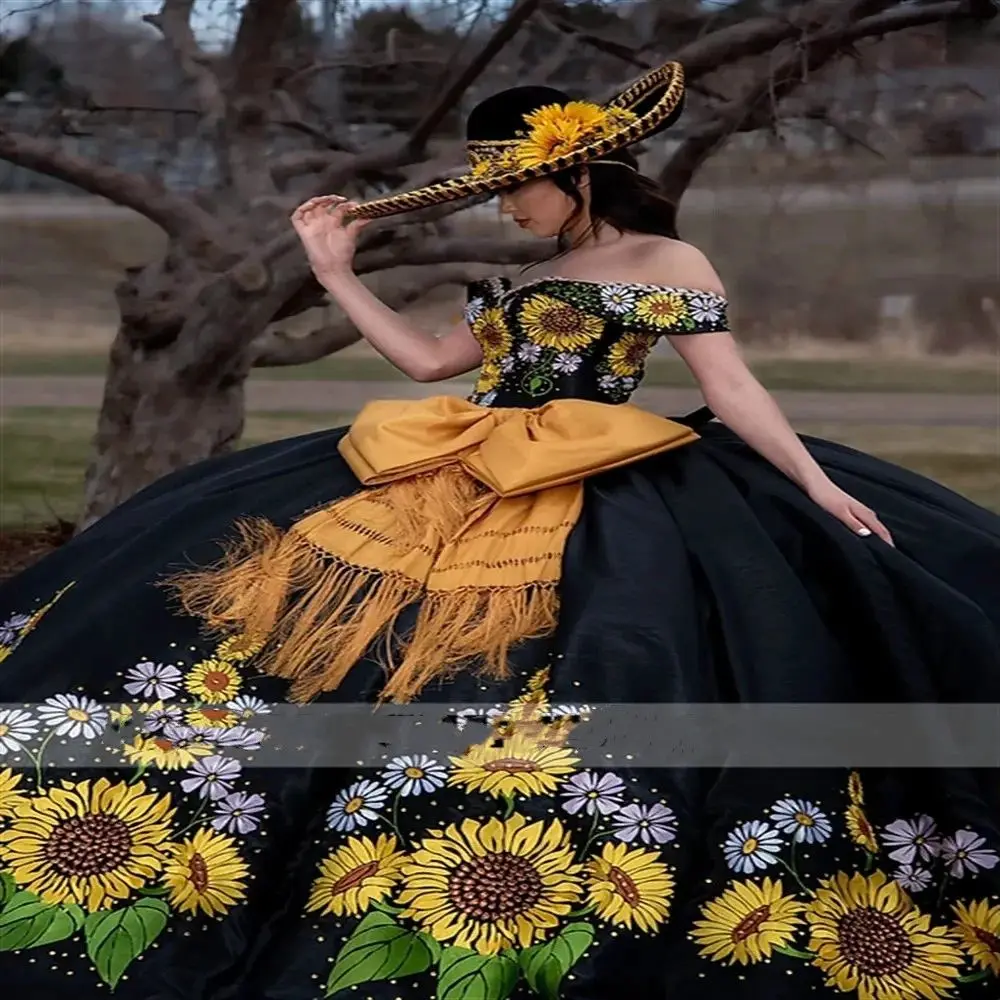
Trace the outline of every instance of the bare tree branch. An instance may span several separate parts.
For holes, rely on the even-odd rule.
[[[462,70],[433,106],[414,128],[408,140],[408,146],[411,151],[420,152],[451,109],[457,104],[468,89],[482,74],[496,57],[538,8],[542,0],[519,0],[508,15],[464,70]]]
[[[968,13],[965,0],[951,0],[922,7],[902,8],[885,11],[891,0],[852,0],[840,4],[813,33],[806,31],[797,46],[781,62],[774,66],[743,95],[718,108],[712,119],[693,132],[683,141],[661,173],[660,181],[670,197],[679,201],[697,170],[708,157],[734,133],[756,129],[773,123],[776,103],[796,89],[807,77],[842,52],[849,45],[860,40],[917,25],[939,21]],[[823,3],[810,5],[814,15],[822,11]]]
[[[297,337],[289,335],[286,331],[272,330],[255,342],[252,366],[257,367],[273,367],[295,365],[316,361],[359,341],[362,336],[347,317],[340,317],[334,322]],[[393,309],[400,309],[424,297],[428,291],[443,285],[468,283],[477,276],[476,267],[467,265],[435,268],[409,281],[400,281],[390,290],[382,294],[381,299]]]
[[[223,121],[226,111],[226,101],[209,57],[199,45],[189,22],[195,0],[164,0],[159,13],[144,15],[142,19],[159,30],[172,50],[182,71],[194,86],[198,102],[206,117],[206,128],[211,129]]]
[[[184,243],[201,257],[212,243],[217,248],[225,247],[228,242],[227,234],[214,217],[197,206],[193,201],[173,193],[143,175],[127,172],[109,164],[80,157],[70,152],[58,141],[46,140],[6,130],[0,125],[0,159],[72,184],[87,192],[132,209],[155,223],[169,235]]]

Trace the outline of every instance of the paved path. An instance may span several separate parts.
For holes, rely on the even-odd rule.
[[[968,395],[924,393],[886,393],[778,391],[774,394],[791,421],[799,423],[821,422],[1000,427],[1000,398],[994,395]],[[252,380],[248,386],[248,407],[251,412],[307,412],[354,413],[373,398],[419,398],[445,393],[465,395],[472,389],[468,383],[422,384],[405,381],[377,382],[302,380]],[[63,376],[59,377],[0,377],[0,407],[67,407],[92,408],[100,405],[103,380],[96,377]],[[700,395],[694,390],[650,387],[637,392],[635,401],[649,410],[666,415],[683,413],[703,405]]]

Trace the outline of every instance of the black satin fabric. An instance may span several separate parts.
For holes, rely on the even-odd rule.
[[[919,476],[828,441],[805,441],[832,479],[880,514],[898,547],[852,534],[722,426],[710,425],[696,444],[587,482],[584,510],[565,551],[559,631],[518,649],[511,682],[485,684],[467,674],[423,698],[460,707],[506,703],[540,667],[549,667],[552,704],[607,704],[733,703],[1000,702],[1000,518]],[[184,470],[149,488],[60,550],[0,588],[0,617],[30,612],[72,581],[73,585],[0,666],[0,704],[34,705],[60,692],[74,692],[107,703],[129,700],[121,689],[126,671],[139,661],[193,662],[215,649],[193,621],[175,612],[157,582],[169,569],[212,562],[237,518],[260,515],[281,526],[359,486],[335,448],[343,429],[257,447]],[[669,919],[652,934],[593,920],[594,939],[560,987],[563,1000],[599,1000],[619,996],[765,1000],[861,994],[857,983],[785,954],[745,965],[710,960],[689,936],[704,904],[742,876],[728,867],[723,846],[735,827],[762,817],[775,801],[790,798],[819,804],[837,829],[821,850],[806,845],[797,864],[803,881],[840,871],[865,879],[873,869],[842,829],[851,759],[841,768],[643,767],[642,750],[627,760],[611,751],[607,764],[638,800],[667,803],[676,820],[676,838],[662,848],[674,874]],[[128,1000],[305,1000],[322,996],[333,957],[358,920],[303,913],[318,863],[334,845],[324,817],[336,795],[401,751],[361,739],[354,768],[309,766],[311,747],[299,748],[303,764],[242,771],[267,804],[259,830],[237,837],[251,873],[245,899],[221,919],[175,917],[120,981],[113,995]],[[972,829],[982,853],[1000,850],[996,770],[910,770],[863,771],[865,812],[878,830],[902,817],[929,815],[943,834]],[[107,996],[80,935],[43,946],[0,953],[0,978],[10,995],[52,1000]],[[955,899],[996,905],[1000,867],[980,852],[981,868],[916,895],[922,911],[947,926]],[[443,793],[409,801],[406,820],[422,830],[495,813],[493,801],[471,792],[458,808]],[[435,977],[425,973],[334,994],[377,1000],[439,997]],[[364,660],[327,702],[371,702],[383,680],[379,664]],[[962,971],[974,981],[916,992],[873,992],[871,996],[988,996],[998,981],[972,962]],[[522,977],[511,993],[494,986],[469,986],[462,1000],[539,997]],[[517,809],[548,823],[560,808],[553,798],[526,799]],[[153,768],[141,780],[178,798],[179,773]],[[128,779],[132,772],[69,770],[46,780]],[[242,692],[279,703],[284,687],[263,677]],[[790,875],[774,864],[751,877],[784,878],[785,893],[797,891]],[[478,743],[486,732],[474,722],[462,737]],[[884,846],[875,866],[892,871]]]

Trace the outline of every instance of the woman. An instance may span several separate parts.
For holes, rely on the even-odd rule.
[[[319,198],[292,217],[317,277],[374,347],[413,379],[430,382],[480,368],[474,396],[369,405],[351,427],[256,448],[168,476],[0,591],[5,611],[0,738],[1,973],[18,995],[177,998],[437,997],[441,1000],[639,996],[798,998],[826,991],[874,999],[982,996],[1000,971],[996,786],[989,764],[932,714],[919,741],[887,757],[865,703],[992,702],[1000,695],[1000,519],[925,479],[829,442],[798,438],[742,362],[727,326],[724,289],[702,254],[676,239],[671,208],[626,149],[676,119],[684,85],[675,63],[647,76],[602,108],[545,88],[516,88],[484,101],[468,119],[470,176],[363,205]],[[471,285],[464,322],[438,339],[423,336],[369,292],[350,271],[356,236],[368,219],[491,190],[521,227],[540,237],[559,235],[568,251],[517,287],[500,278]],[[691,368],[718,420],[663,420],[627,404],[657,337],[667,336]],[[779,738],[788,720],[816,728]]]

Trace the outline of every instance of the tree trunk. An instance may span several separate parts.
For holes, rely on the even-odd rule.
[[[86,474],[84,502],[77,530],[83,530],[141,489],[169,473],[194,463],[233,450],[241,437],[245,416],[245,375],[230,374],[193,385],[178,372],[179,342],[154,350],[133,346],[136,339],[123,321],[113,345],[97,430],[94,457]],[[215,335],[207,318],[202,331],[185,331],[210,338]]]

